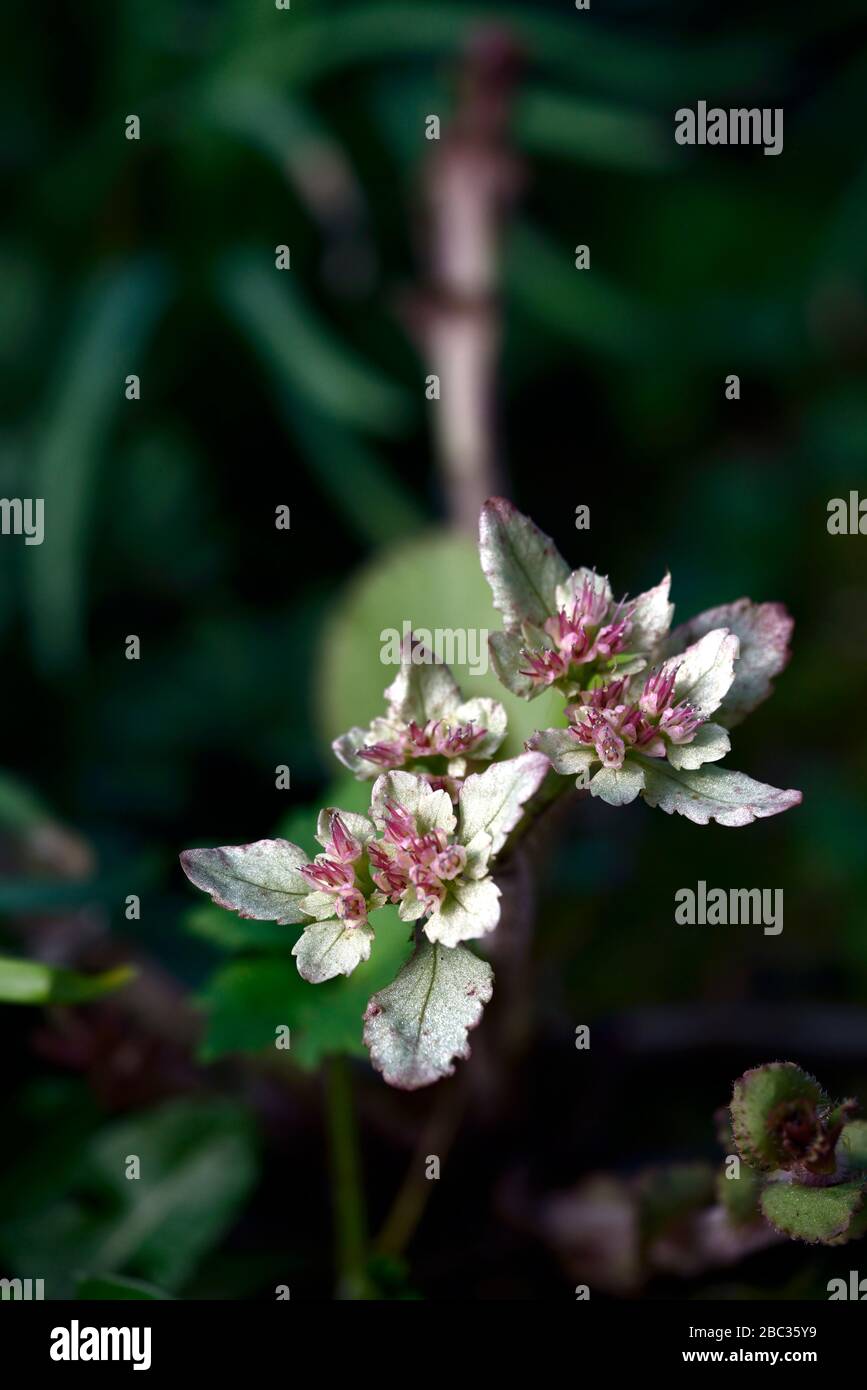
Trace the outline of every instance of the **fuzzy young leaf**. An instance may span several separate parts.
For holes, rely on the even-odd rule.
[[[449,948],[423,939],[394,981],[371,999],[365,1014],[364,1038],[373,1064],[391,1086],[413,1091],[454,1073],[454,1060],[469,1056],[468,1031],[480,1022],[483,1007],[491,997],[493,985],[492,967],[464,947]]]
[[[264,839],[247,845],[187,850],[180,857],[182,866],[188,878],[198,887],[209,894],[218,906],[235,910],[243,917],[289,924],[306,920],[301,904],[311,889],[299,871],[309,861],[302,850],[286,840]]]
[[[709,765],[691,771],[679,770],[666,763],[638,756],[637,760],[645,769],[644,797],[648,805],[659,808],[669,814],[678,813],[697,824],[706,825],[711,819],[724,826],[738,827],[782,812],[801,803],[802,793],[793,789],[783,790],[758,782],[741,773]]]
[[[788,1237],[809,1243],[840,1244],[860,1233],[861,1222],[853,1231],[853,1220],[862,1211],[865,1195],[863,1183],[852,1182],[822,1187],[805,1186],[794,1182],[779,1181],[769,1183],[761,1195],[761,1211],[773,1227]]]
[[[785,668],[790,656],[789,643],[794,623],[784,606],[778,603],[756,604],[745,597],[733,603],[721,605],[698,615],[672,632],[665,647],[666,654],[674,654],[716,628],[727,628],[739,639],[740,649],[733,682],[718,710],[718,721],[728,727],[734,726],[772,693],[772,679]]]
[[[819,1082],[792,1062],[774,1062],[749,1070],[735,1083],[730,1110],[733,1136],[741,1157],[752,1166],[767,1172],[790,1165],[791,1160],[782,1144],[782,1136],[776,1121],[786,1106],[802,1102],[814,1106],[827,1103]]]
[[[569,568],[552,541],[529,519],[504,498],[492,498],[483,506],[480,524],[480,555],[482,569],[492,589],[494,605],[502,614],[507,627],[516,628],[526,621],[541,625],[557,611],[556,588],[569,579]]]

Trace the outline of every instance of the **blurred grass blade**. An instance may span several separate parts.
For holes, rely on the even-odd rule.
[[[361,439],[318,411],[312,411],[298,396],[284,396],[285,412],[294,436],[310,468],[334,509],[363,542],[371,546],[389,543],[397,535],[409,535],[425,526],[427,519],[409,491]]]
[[[48,809],[28,787],[6,773],[0,771],[0,828],[14,832],[23,833],[52,819]]]
[[[173,1295],[153,1285],[137,1279],[122,1277],[115,1275],[85,1276],[80,1279],[75,1290],[75,1299],[84,1301],[107,1300],[117,1301],[136,1300],[173,1300]]]
[[[124,966],[115,968],[101,974],[88,976],[73,971],[50,966],[40,962],[8,957],[0,957],[0,1003],[37,1005],[84,1003],[95,999],[118,988],[129,981],[136,973],[132,968]]]
[[[785,62],[792,40],[777,32],[772,49],[744,39],[710,39],[666,44],[603,30],[567,6],[570,13],[560,16],[543,14],[529,5],[418,3],[360,3],[350,11],[302,16],[283,30],[234,49],[226,70],[255,72],[258,77],[275,76],[297,89],[347,65],[410,58],[414,61],[450,58],[480,25],[506,26],[524,48],[530,61],[615,94],[657,100],[669,110],[672,91],[712,91],[718,101],[758,80],[771,81]]]
[[[365,210],[364,194],[344,150],[306,102],[286,97],[278,90],[259,81],[224,81],[213,84],[203,95],[201,109],[206,122],[233,133],[264,154],[289,179],[308,208],[322,221],[358,220]]]
[[[650,310],[608,280],[596,266],[588,273],[574,268],[574,250],[572,242],[557,246],[541,233],[525,224],[514,226],[509,236],[504,271],[507,290],[511,300],[556,333],[590,350],[603,352],[618,360],[642,363],[659,343],[661,328]]]
[[[406,394],[347,348],[309,307],[291,281],[292,271],[280,272],[260,254],[242,251],[222,261],[218,269],[220,295],[230,312],[279,379],[328,414],[352,427],[388,433],[401,429],[409,414]]]
[[[141,349],[166,298],[165,274],[157,262],[148,260],[101,272],[85,289],[61,361],[58,384],[46,410],[34,467],[32,496],[45,499],[45,534],[43,544],[26,548],[32,643],[35,657],[43,671],[60,672],[80,661],[84,646],[85,578],[88,524],[102,456],[114,414],[125,404],[124,383],[127,373],[142,373]]]
[[[529,153],[548,156],[553,155],[584,161],[604,168],[658,172],[676,166],[675,150],[671,132],[655,118],[601,101],[579,99],[543,87],[527,88],[520,96],[515,117],[515,129],[519,144]]]

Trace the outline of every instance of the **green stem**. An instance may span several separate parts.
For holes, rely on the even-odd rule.
[[[340,1299],[359,1300],[367,1298],[370,1292],[366,1274],[367,1252],[366,1214],[362,1182],[359,1139],[349,1071],[345,1057],[333,1057],[325,1063],[325,1096],[331,1170],[331,1185],[334,1214],[335,1258],[338,1275],[336,1296]]]

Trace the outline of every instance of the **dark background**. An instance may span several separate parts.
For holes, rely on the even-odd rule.
[[[6,214],[0,247],[1,495],[45,497],[45,544],[0,538],[2,949],[85,971],[135,959],[138,980],[91,1006],[3,1009],[4,1130],[0,1259],[4,1272],[46,1276],[55,1297],[79,1288],[82,1275],[135,1275],[185,1297],[334,1296],[334,1187],[323,1126],[324,1055],[350,1053],[371,1229],[383,1220],[417,1144],[443,1156],[443,1175],[401,1256],[376,1265],[378,1295],[465,1299],[573,1297],[544,1216],[549,1195],[598,1170],[629,1175],[652,1163],[717,1158],[712,1114],[744,1067],[781,1056],[815,1070],[833,1093],[867,1095],[864,537],[827,534],[827,501],[866,486],[867,25],[861,4],[724,5],[619,3],[499,5],[356,3],[149,2],[48,4],[5,14],[2,170]],[[610,573],[617,593],[649,587],[670,566],[678,618],[741,596],[784,601],[796,618],[792,662],[773,695],[734,735],[730,765],[767,782],[804,789],[803,807],[744,829],[702,828],[645,808],[581,804],[550,825],[534,856],[537,907],[532,935],[515,948],[462,1078],[409,1098],[389,1091],[365,1062],[352,1000],[341,1044],[312,1042],[302,1067],[263,1059],[285,983],[285,956],[257,958],[254,984],[241,988],[176,863],[181,848],[309,832],[316,801],[337,799],[329,738],[377,711],[379,629],[393,623],[494,624],[469,544],[449,534],[449,504],[424,393],[425,356],[406,329],[406,294],[425,280],[425,115],[439,112],[446,128],[469,35],[494,22],[522,51],[507,139],[523,170],[522,189],[502,223],[497,421],[501,489],[551,534],[569,560]],[[646,1296],[818,1296],[858,1255],[785,1246],[724,1271],[636,1282]],[[784,107],[784,152],[675,145],[673,110],[698,102]],[[673,892],[696,883],[784,888],[785,931],[676,926]],[[99,1155],[153,1151],[164,1215],[132,1215]],[[295,993],[285,1012],[303,1039],[312,1006]],[[189,1190],[206,1200],[201,1222],[182,1220]],[[274,246],[291,246],[292,271],[274,271]],[[591,245],[591,271],[573,269],[576,244]],[[142,400],[123,399],[129,372],[141,374]],[[592,1025],[590,1052],[573,1047],[577,1024]],[[577,504],[591,506],[590,532],[573,529]],[[127,114],[141,116],[141,141],[123,138]],[[141,921],[125,920],[124,899],[141,895]],[[725,376],[740,374],[741,400],[725,400]],[[291,768],[291,792],[274,789],[276,765]],[[124,659],[127,635],[141,637],[141,661]],[[278,504],[291,507],[291,531],[273,527]]]

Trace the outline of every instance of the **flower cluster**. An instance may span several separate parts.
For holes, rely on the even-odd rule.
[[[449,843],[449,838],[441,828],[420,834],[414,817],[395,802],[387,802],[385,809],[383,842],[369,846],[368,855],[371,866],[371,877],[391,903],[402,902],[411,891],[426,913],[437,910],[445,899],[447,884],[459,876],[466,865],[466,851],[462,846]]]
[[[348,928],[366,924],[368,913],[368,903],[356,874],[356,864],[363,856],[363,843],[350,833],[339,812],[335,811],[330,814],[329,837],[324,846],[324,853],[317,855],[312,863],[304,865],[300,870],[301,875],[310,885],[312,890],[327,901],[328,916],[334,915]],[[312,900],[307,899],[308,908]]]
[[[301,977],[316,984],[350,974],[371,957],[376,912],[417,926],[413,951],[391,984],[373,994],[365,1014],[364,1038],[374,1063],[392,1085],[413,1088],[450,1074],[492,991],[492,967],[464,944],[482,938],[499,923],[501,890],[494,878],[498,860],[534,804],[554,796],[559,773],[614,806],[642,797],[646,803],[702,823],[739,826],[797,805],[801,793],[776,789],[715,765],[730,751],[729,728],[770,694],[771,680],[786,664],[792,621],[779,605],[739,601],[700,615],[671,633],[670,576],[634,599],[615,601],[608,580],[585,568],[571,571],[551,541],[504,499],[493,499],[482,509],[480,559],[505,627],[489,638],[494,669],[509,692],[530,700],[553,687],[564,697],[564,724],[535,732],[518,757],[503,756],[507,711],[490,697],[465,700],[450,671],[411,633],[400,646],[400,670],[385,692],[386,713],[334,740],[335,756],[362,781],[373,780],[368,816],[328,807],[320,812],[316,834],[321,850],[311,861],[299,846],[281,839],[183,853],[183,870],[219,905],[256,919],[304,926],[292,950]],[[800,1153],[806,1169],[827,1164],[840,1130],[837,1116],[817,1128],[803,1103],[782,1117],[783,1153]]]
[[[800,792],[770,787],[739,774],[713,766],[730,751],[729,728],[771,693],[771,680],[786,664],[792,621],[779,604],[756,605],[745,599],[705,613],[671,633],[670,576],[632,601],[614,602],[609,581],[584,568],[571,572],[551,540],[507,501],[494,498],[483,508],[480,545],[483,568],[506,626],[489,639],[499,677],[508,688],[530,700],[550,685],[564,693],[566,726],[536,731],[526,746],[547,754],[556,773],[576,777],[576,784],[613,805],[624,805],[641,795],[646,803],[704,824],[711,820],[736,827],[799,804]]]
[[[355,727],[336,739],[332,746],[336,757],[360,779],[369,779],[386,770],[407,769],[425,778],[435,789],[445,789],[456,802],[461,779],[494,758],[506,733],[506,713],[499,701],[483,698],[465,701],[446,664],[438,663],[418,639],[412,636],[402,642],[400,671],[384,693],[387,704],[386,715],[375,718],[368,728]]]
[[[627,689],[629,683],[625,678],[580,694],[578,701],[565,707],[570,723],[569,731],[580,744],[594,748],[603,767],[620,769],[629,748],[653,758],[665,758],[670,745],[680,746],[691,743],[706,721],[688,699],[673,700],[676,671],[656,670],[647,677],[635,702],[630,702]]]
[[[579,571],[572,578],[572,588],[579,586],[571,603],[566,603],[544,622],[542,631],[551,644],[539,648],[525,647],[520,650],[527,664],[518,673],[529,679],[534,689],[561,683],[568,685],[582,679],[581,667],[595,666],[610,667],[614,658],[624,655],[633,628],[632,617],[635,606],[624,600],[614,604],[605,581],[600,582],[595,574]]]

